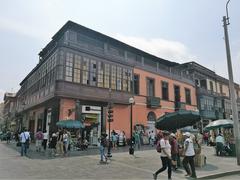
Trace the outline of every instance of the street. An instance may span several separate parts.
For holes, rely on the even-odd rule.
[[[0,178],[3,179],[152,179],[152,173],[160,167],[161,163],[158,157],[158,153],[154,150],[135,151],[135,156],[131,156],[126,152],[113,153],[113,156],[109,164],[99,164],[99,155],[94,154],[90,155],[76,156],[63,158],[47,159],[33,159],[25,157],[21,157],[18,152],[4,142],[0,142],[0,157],[1,161],[0,166]],[[233,158],[216,157],[214,154],[213,148],[204,146],[203,148],[203,152],[207,157],[207,165],[202,168],[196,168],[196,170],[198,177],[202,177],[216,173],[221,173],[225,171],[240,170],[235,164],[235,159]],[[173,173],[172,179],[186,179],[184,176],[185,173],[182,168],[178,171]],[[160,179],[167,179],[167,172],[164,172],[157,177]],[[234,178],[238,176],[233,176]]]

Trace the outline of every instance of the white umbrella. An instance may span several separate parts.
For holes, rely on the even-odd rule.
[[[216,120],[209,123],[205,128],[205,130],[208,130],[220,128],[226,128],[233,127],[233,121],[229,119],[218,119],[220,120]]]

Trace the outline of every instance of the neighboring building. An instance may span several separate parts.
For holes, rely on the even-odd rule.
[[[129,138],[130,124],[130,113],[129,98],[134,96],[135,102],[133,109],[133,124],[136,128],[139,125],[147,130],[153,130],[156,119],[166,113],[181,109],[186,109],[197,110],[195,86],[194,82],[192,78],[171,69],[178,64],[154,56],[107,36],[77,24],[69,21],[53,36],[52,40],[39,54],[39,62],[35,68],[26,76],[24,80],[20,83],[21,87],[17,94],[17,110],[21,117],[21,126],[26,126],[33,132],[40,128],[48,130],[52,132],[57,130],[56,124],[59,120],[76,119],[80,119],[83,114],[85,118],[84,123],[86,127],[83,134],[89,139],[91,144],[96,144],[100,133],[107,129],[107,105],[110,100],[114,103],[113,121],[111,124],[111,129],[120,130],[124,131]],[[108,93],[111,88],[111,95]]]
[[[15,120],[16,116],[16,93],[8,93],[8,92],[4,94],[4,102],[3,113],[4,125],[4,129],[6,130],[10,130],[15,131],[16,129],[16,118]]]
[[[198,108],[205,125],[208,124],[209,120],[224,119],[230,119],[232,113],[231,110],[231,104],[229,96],[230,96],[229,89],[229,81],[226,79],[216,74],[215,72],[208,69],[195,62],[186,63],[176,66],[175,68],[183,73],[186,73],[194,77],[197,93]],[[235,83],[235,90],[238,106],[238,110],[240,113],[240,89],[239,85]]]
[[[4,103],[0,103],[0,132],[3,131],[4,125],[3,111],[4,107]]]

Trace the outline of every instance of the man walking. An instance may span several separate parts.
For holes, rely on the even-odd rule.
[[[30,140],[30,134],[24,127],[23,130],[21,134],[20,135],[21,149],[21,155],[22,157],[24,153],[26,157],[27,153],[27,150],[29,146]]]
[[[160,143],[161,151],[161,155],[160,155],[162,163],[162,168],[161,168],[154,173],[153,176],[154,180],[158,179],[157,178],[157,175],[162,172],[166,170],[168,167],[168,179],[170,180],[171,178],[172,171],[171,162],[171,146],[169,142],[169,132],[165,131],[163,133],[163,138],[161,138],[159,143]]]
[[[187,173],[185,176],[191,176],[193,178],[197,178],[195,170],[194,159],[195,153],[193,143],[193,141],[190,136],[192,135],[188,132],[187,132],[183,134],[185,137],[186,138],[184,142],[184,149],[183,153],[184,157],[183,162],[182,161],[183,166]],[[191,170],[190,172],[189,166],[190,164]]]

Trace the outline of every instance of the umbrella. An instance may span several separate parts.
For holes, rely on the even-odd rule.
[[[221,120],[216,120],[209,123],[205,128],[205,130],[210,130],[220,128],[228,128],[233,127],[233,121],[229,119],[219,119]]]
[[[59,127],[64,128],[72,128],[76,129],[83,128],[85,127],[81,121],[77,120],[61,120],[59,121],[55,124]]]
[[[197,122],[200,121],[200,117],[199,112],[195,111],[185,110],[180,110],[175,112],[166,114],[158,119],[155,126],[157,129],[166,130],[174,130],[188,126],[192,126],[193,125]]]

